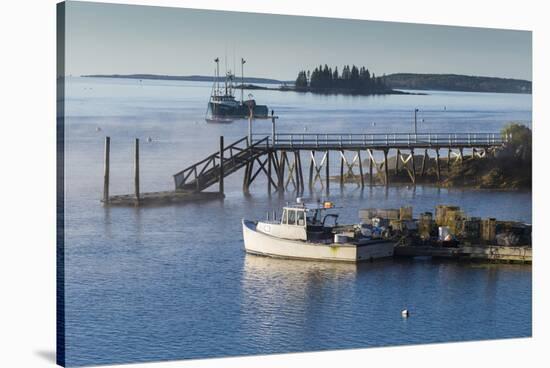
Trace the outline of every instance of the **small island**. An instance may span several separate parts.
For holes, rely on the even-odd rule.
[[[340,74],[337,65],[333,69],[326,64],[324,66],[320,65],[312,71],[308,71],[303,70],[299,72],[295,82],[293,90],[300,92],[308,92],[326,94],[374,95],[393,94],[409,94],[406,92],[394,90],[387,86],[383,77],[378,77],[363,66],[359,68],[354,65],[344,65]]]

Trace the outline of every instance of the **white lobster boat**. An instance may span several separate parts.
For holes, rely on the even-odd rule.
[[[303,259],[333,261],[358,262],[393,256],[395,242],[381,237],[375,239],[362,233],[360,225],[338,226],[337,221],[338,215],[329,213],[323,216],[324,212],[335,207],[329,202],[312,206],[304,205],[299,199],[296,205],[284,207],[280,220],[253,221],[242,219],[245,252],[266,256],[295,259]],[[329,226],[326,221],[334,218],[334,226]]]

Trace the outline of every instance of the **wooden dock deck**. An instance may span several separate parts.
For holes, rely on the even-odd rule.
[[[139,199],[133,194],[118,195],[110,196],[108,202],[102,201],[105,205],[112,206],[159,206],[176,204],[195,201],[220,199],[224,198],[224,194],[219,192],[203,192],[181,191],[163,191],[159,192],[153,192],[141,193]]]
[[[394,253],[395,257],[412,257],[427,256],[437,258],[449,258],[453,259],[477,261],[488,262],[513,263],[519,263],[532,264],[532,246],[506,246],[478,245],[454,247],[418,246],[395,246]]]

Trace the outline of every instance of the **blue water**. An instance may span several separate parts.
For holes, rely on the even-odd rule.
[[[322,350],[531,336],[531,267],[523,265],[485,265],[435,261],[428,259],[383,261],[358,265],[278,260],[246,255],[243,250],[240,218],[265,218],[265,213],[295,199],[295,193],[269,197],[263,177],[252,185],[250,196],[242,194],[242,175],[234,174],[226,180],[226,200],[156,208],[103,208],[100,204],[103,169],[103,136],[111,136],[111,194],[132,192],[132,139],[141,138],[141,182],[143,192],[173,188],[172,174],[217,149],[218,135],[225,135],[227,143],[246,135],[247,121],[221,125],[204,123],[204,115],[211,86],[207,83],[69,78],[67,82],[65,177],[66,327],[67,365],[82,365]],[[252,91],[259,103],[268,103],[280,117],[276,128],[281,132],[337,132],[410,132],[414,108],[419,107],[419,131],[442,132],[497,131],[511,120],[531,124],[531,95],[430,92],[425,96],[400,95],[379,97],[324,96],[268,91]],[[426,186],[373,187],[362,190],[352,183],[344,188],[332,184],[329,197],[342,207],[342,222],[356,222],[359,208],[413,206],[416,215],[442,203],[459,205],[471,216],[489,216],[531,222],[531,192],[519,192],[443,189]],[[270,132],[271,123],[259,120],[254,127],[255,132]],[[404,308],[411,310],[411,318],[403,320],[399,312]],[[321,192],[308,193],[306,185],[306,196],[319,197]]]

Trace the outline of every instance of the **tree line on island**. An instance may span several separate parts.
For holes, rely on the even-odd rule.
[[[299,72],[295,82],[295,90],[300,91],[306,91],[322,93],[339,93],[362,94],[382,94],[395,92],[385,84],[383,77],[378,77],[363,66],[359,68],[354,65],[345,65],[340,73],[337,66],[333,69],[326,64],[324,66],[320,65],[312,71],[308,70],[303,70]]]

